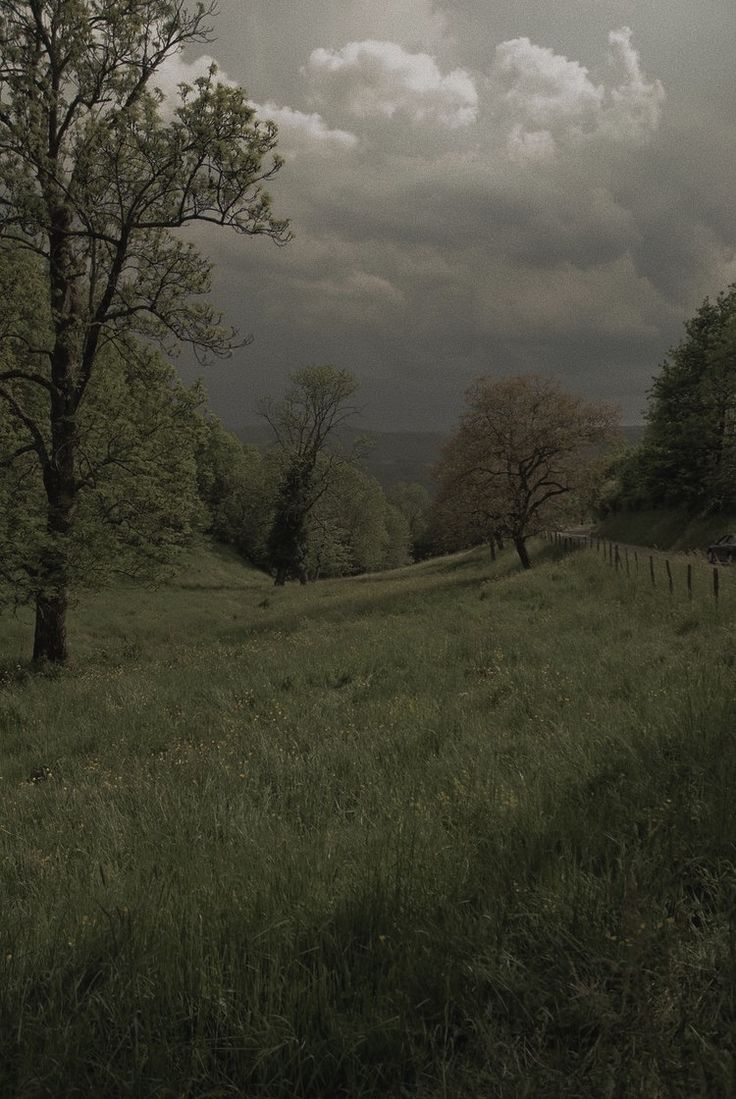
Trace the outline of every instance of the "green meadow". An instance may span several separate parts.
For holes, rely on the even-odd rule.
[[[493,565],[480,549],[383,574],[280,589],[223,550],[200,545],[174,582],[155,591],[128,588],[83,598],[71,617],[75,665],[56,675],[32,675],[26,663],[32,622],[21,614],[0,619],[0,1095],[11,1097],[322,1099],[361,1097],[440,1099],[731,1096],[736,1091],[736,578],[725,574],[719,607],[708,598],[706,569],[692,602],[616,572],[591,551],[568,554],[540,543],[533,547],[534,569],[524,575],[508,550]]]

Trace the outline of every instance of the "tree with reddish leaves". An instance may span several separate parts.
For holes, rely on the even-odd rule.
[[[584,472],[593,450],[614,436],[619,414],[612,405],[585,401],[564,392],[556,382],[533,375],[496,380],[488,378],[479,379],[466,394],[467,407],[458,427],[444,449],[436,474],[439,482],[439,498],[456,529],[464,525],[470,534],[481,531],[489,539],[507,538],[512,541],[524,569],[532,567],[526,540],[544,529],[558,524],[565,513],[565,505],[584,483]]]

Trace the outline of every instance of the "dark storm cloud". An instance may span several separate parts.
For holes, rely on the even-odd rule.
[[[736,144],[732,123],[734,90],[729,59],[736,39],[736,21],[727,0],[710,1],[698,19],[682,0],[558,0],[423,2],[322,0],[303,6],[288,0],[223,1],[222,38],[209,48],[230,78],[246,85],[261,116],[275,118],[287,164],[272,186],[275,207],[292,218],[296,240],[286,248],[199,231],[197,241],[217,260],[216,295],[230,319],[255,336],[253,345],[206,376],[213,406],[230,424],[249,423],[260,395],[278,390],[288,372],[307,362],[334,361],[359,375],[368,419],[377,427],[422,429],[452,425],[469,381],[482,372],[547,371],[578,392],[618,400],[628,420],[639,418],[651,374],[697,304],[736,277],[731,195]]]

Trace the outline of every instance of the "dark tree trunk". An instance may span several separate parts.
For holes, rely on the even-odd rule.
[[[522,565],[524,569],[531,569],[531,562],[526,545],[526,541],[525,538],[514,538],[514,545]]]
[[[51,211],[50,255],[51,307],[56,331],[51,361],[50,437],[51,447],[42,472],[47,501],[47,530],[50,540],[41,563],[36,609],[33,660],[39,662],[65,663],[69,657],[66,626],[68,599],[70,552],[69,540],[77,507],[79,491],[76,476],[76,455],[78,444],[76,415],[80,397],[77,382],[78,363],[72,333],[79,314],[78,281],[68,230],[72,219],[71,210],[61,205]]]
[[[77,504],[78,491],[74,482],[73,461],[75,438],[74,420],[69,416],[61,425],[52,423],[55,463],[43,472],[48,501],[47,526],[50,542],[41,562],[40,589],[37,593],[33,659],[38,662],[65,663],[69,656],[66,629],[66,615],[68,606],[70,537]]]
[[[277,507],[269,537],[268,552],[271,566],[275,571],[275,584],[281,587],[289,578],[295,578],[306,584],[306,570],[307,542],[306,520],[308,509],[307,500],[311,473],[297,465],[288,470],[280,487]]]
[[[38,663],[48,662],[63,663],[67,661],[69,654],[67,640],[66,619],[68,600],[66,591],[51,596],[37,595],[36,608],[33,660]]]

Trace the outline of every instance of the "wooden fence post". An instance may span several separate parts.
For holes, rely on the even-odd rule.
[[[654,566],[654,559],[652,555],[649,555],[650,577],[652,586],[656,587],[655,573]]]
[[[687,567],[687,583],[688,597],[691,601],[693,597],[692,576],[692,564],[688,562]]]
[[[620,566],[620,560],[619,547],[617,543],[614,548],[614,562],[616,571],[618,571]]]
[[[713,592],[714,598],[716,605],[718,605],[719,597],[719,571],[717,567],[713,567]]]
[[[630,566],[628,546],[625,549],[625,567],[627,576],[631,575],[630,574]]]
[[[669,591],[670,597],[673,593],[673,579],[669,559],[665,559],[665,563],[668,580]]]

